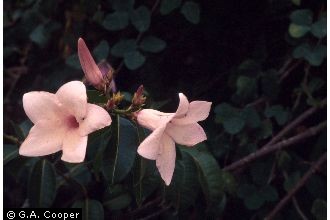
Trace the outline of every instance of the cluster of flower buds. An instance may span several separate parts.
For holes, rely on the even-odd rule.
[[[115,108],[120,104],[124,97],[124,95],[119,92],[115,93],[113,93],[112,97],[109,99],[106,105],[106,109],[109,110],[111,110]]]

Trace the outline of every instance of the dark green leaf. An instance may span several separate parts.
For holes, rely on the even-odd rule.
[[[134,0],[113,0],[112,4],[114,9],[117,11],[129,11],[133,9],[134,4]]]
[[[273,105],[275,106],[267,107],[265,111],[265,116],[269,118],[274,117],[279,125],[283,125],[284,124],[288,121],[289,117],[289,112],[285,110],[284,110],[283,106],[277,105]]]
[[[44,159],[38,161],[34,166],[29,180],[29,184],[28,197],[31,207],[40,208],[46,208],[51,206],[55,197],[56,193],[56,176],[55,171],[53,165],[49,162]]]
[[[132,51],[135,51],[137,46],[134,39],[123,39],[125,40],[121,40],[114,45],[111,50],[111,54],[114,56],[119,57],[124,57],[125,54]]]
[[[290,35],[294,38],[298,38],[302,37],[311,30],[310,26],[300,25],[294,24],[296,23],[291,23],[289,27],[289,31],[288,29]]]
[[[18,154],[18,147],[14,145],[6,144],[4,144],[3,147],[3,166],[4,166],[9,162],[14,159],[17,158]]]
[[[316,22],[312,25],[311,29],[311,33],[316,37],[320,39],[326,36],[327,34],[327,23],[326,18],[322,17],[324,18],[321,18]]]
[[[291,158],[290,154],[289,154],[285,151],[281,151],[278,156],[277,160],[277,164],[279,168],[283,170],[287,169],[291,160]]]
[[[278,194],[275,188],[270,185],[266,185],[262,187],[259,191],[259,195],[261,195],[263,197],[264,201],[273,202],[278,200]]]
[[[223,125],[226,131],[230,134],[236,134],[240,132],[243,128],[245,124],[244,120],[242,118],[238,117],[227,118],[223,123]]]
[[[284,188],[286,191],[290,191],[290,189],[292,189],[299,180],[301,176],[299,171],[295,172],[288,176],[288,178],[286,178],[284,184]]]
[[[261,194],[257,193],[253,193],[251,196],[247,197],[244,199],[244,203],[247,208],[251,210],[256,210],[260,208],[264,203],[264,199]]]
[[[237,196],[240,198],[244,199],[251,196],[252,194],[256,193],[257,189],[254,185],[247,184],[243,184],[238,188],[237,192]]]
[[[96,200],[87,199],[83,200],[77,201],[72,205],[72,208],[82,208],[82,220],[103,220],[104,218],[104,212],[102,204],[98,201]]]
[[[136,152],[137,148],[138,140],[137,132],[133,124],[128,120],[124,118],[117,116],[115,121],[113,121],[112,126],[115,126],[113,132],[115,140],[115,146],[112,146],[115,154],[110,156],[114,158],[113,159],[111,165],[112,169],[104,168],[104,172],[108,174],[107,175],[111,183],[119,182],[125,178],[132,168],[136,157]],[[105,158],[106,161],[108,158]]]
[[[125,54],[124,61],[125,64],[128,69],[133,70],[137,69],[143,65],[146,59],[139,51],[133,51]]]
[[[306,43],[302,43],[304,44],[301,44],[294,49],[292,54],[294,58],[298,59],[301,58],[305,57],[307,53],[309,53],[310,50],[311,52],[311,47]]]
[[[305,59],[313,66],[317,66],[321,65],[324,60],[325,56],[326,58],[326,53],[327,49],[325,45],[317,45],[317,46],[313,48],[305,54]]]
[[[155,53],[162,51],[166,46],[166,42],[159,38],[152,36],[146,36],[148,37],[144,37],[140,44],[140,48],[145,51]]]
[[[21,123],[20,124],[19,126],[21,130],[24,137],[25,138],[28,134],[33,125],[33,123],[28,119],[26,120]]]
[[[102,59],[106,59],[109,53],[109,45],[107,41],[103,40],[94,48],[93,53],[93,54],[95,57],[96,62],[100,62]]]
[[[162,15],[166,15],[170,13],[181,5],[181,0],[162,0],[160,6],[160,12]]]
[[[129,15],[127,12],[123,11],[124,12],[118,11],[115,12],[110,14],[108,14],[106,16],[102,24],[102,26],[106,29],[110,31],[114,31],[121,30],[127,27],[129,23]]]
[[[172,199],[173,203],[177,205],[176,209],[185,209],[191,206],[195,201],[197,197],[199,190],[198,173],[196,168],[195,163],[191,156],[188,153],[181,151],[182,159],[177,161],[172,181],[170,185],[166,190],[168,196]]]
[[[181,8],[181,12],[188,21],[194,24],[198,24],[200,21],[200,9],[198,4],[194,2],[190,1],[186,1]]]
[[[327,218],[327,204],[325,200],[317,199],[315,201],[314,199],[313,205],[311,211],[313,215],[314,215],[317,220],[326,220]]]
[[[307,9],[298,9],[300,10],[295,10],[295,11],[291,13],[290,18],[292,22],[298,25],[308,25],[312,24],[313,16],[313,12],[311,10]]]
[[[48,40],[48,36],[47,38],[46,33],[45,26],[42,24],[40,24],[31,32],[29,36],[31,41],[37,44],[41,47],[44,47],[46,44]]]
[[[149,9],[148,8],[144,6],[140,6],[140,7],[133,11],[130,15],[131,22],[136,29],[140,32],[144,32],[149,29],[151,17],[151,13]]]
[[[266,120],[261,123],[261,127],[258,130],[256,134],[257,138],[260,139],[265,139],[271,136],[273,132],[272,133],[273,129],[272,124],[269,120]]]
[[[251,107],[247,107],[243,109],[241,113],[242,117],[245,121],[246,125],[252,128],[256,128],[260,126],[261,122],[260,117],[255,109],[256,108]]]
[[[217,106],[216,106],[214,111],[216,112],[216,122],[218,123],[222,123],[226,131],[231,134],[236,134],[241,131],[245,124],[245,122],[239,111],[237,109],[226,103],[223,103]]]
[[[129,206],[132,200],[131,196],[127,193],[124,193],[114,198],[107,200],[103,202],[103,205],[110,210],[119,210],[125,208]]]
[[[217,162],[212,155],[206,152],[199,152],[196,150],[190,148],[182,147],[184,148],[179,148],[183,151],[188,153],[193,159],[199,171],[199,179],[203,192],[210,202],[211,201],[218,201],[223,195],[224,186],[221,180],[222,180],[221,174],[221,170]]]
[[[78,70],[81,70],[81,67],[79,59],[77,54],[74,54],[70,55],[70,56],[66,58],[66,64],[71,67]]]
[[[257,87],[256,79],[251,77],[243,76],[239,76],[236,82],[236,93],[240,98],[244,100],[248,100],[250,98],[255,98]]]

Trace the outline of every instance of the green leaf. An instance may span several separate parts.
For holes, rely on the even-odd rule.
[[[110,31],[114,31],[121,30],[127,27],[129,23],[129,15],[127,12],[123,11],[116,11],[113,13],[107,14],[102,24],[102,26],[106,29]]]
[[[255,98],[257,87],[257,83],[255,78],[244,76],[239,76],[236,82],[236,94],[241,98],[244,100],[246,100],[250,98]]]
[[[200,9],[198,4],[194,2],[190,1],[186,1],[181,8],[181,12],[188,21],[194,24],[198,24],[200,21]]]
[[[217,201],[223,196],[224,186],[222,182],[221,170],[217,162],[213,156],[209,153],[205,152],[199,152],[194,149],[183,147],[179,150],[186,152],[192,157],[199,172],[199,177],[200,185],[202,188],[203,192],[208,200],[212,202]]]
[[[139,51],[133,51],[125,54],[124,61],[125,64],[128,69],[133,70],[137,69],[143,65],[146,59]]]
[[[251,196],[247,197],[244,199],[244,203],[247,208],[251,210],[256,210],[260,208],[264,203],[264,198],[258,193],[253,193]]]
[[[28,197],[31,207],[38,208],[46,208],[51,206],[55,197],[56,193],[56,176],[55,171],[53,165],[49,162],[44,159],[40,160],[35,164],[30,177],[28,187]]]
[[[327,218],[327,204],[325,200],[317,199],[315,200],[314,200],[311,211],[313,215],[314,215],[317,220],[326,220]]]
[[[78,54],[74,54],[70,55],[70,56],[66,58],[66,64],[71,67],[78,70],[81,70],[81,67],[79,59]]]
[[[312,24],[313,16],[313,12],[311,10],[307,9],[298,9],[300,10],[295,10],[295,11],[291,13],[290,18],[292,22],[298,25],[305,25],[307,26]]]
[[[293,4],[298,5],[296,6],[300,6],[301,2],[301,0],[291,0]]]
[[[96,200],[86,199],[84,200],[76,201],[72,206],[72,208],[82,208],[82,219],[85,220],[103,220],[104,218],[104,212],[102,204],[98,201]]]
[[[323,17],[321,18],[316,22],[312,25],[311,29],[311,33],[316,37],[320,39],[321,39],[327,35],[327,23],[326,18]]]
[[[231,134],[236,134],[241,131],[245,124],[245,122],[240,113],[237,109],[226,103],[223,103],[217,106],[216,106],[215,110],[214,110],[217,115],[216,116],[216,123],[222,123],[226,131],[227,132]]]
[[[114,198],[107,200],[103,202],[103,205],[110,210],[119,210],[125,208],[129,206],[132,200],[132,198],[129,193],[124,193]]]
[[[284,186],[284,188],[287,192],[291,190],[289,189],[292,189],[299,180],[301,177],[300,173],[301,172],[297,171],[295,172],[290,175],[289,175],[287,179],[285,179]]]
[[[112,184],[119,182],[125,178],[132,168],[136,157],[136,153],[138,141],[138,138],[136,130],[133,124],[128,120],[124,118],[117,116],[115,121],[113,121],[112,126],[115,126],[113,132],[115,141],[115,145],[112,147],[114,151],[111,157],[113,157],[111,165],[111,169],[105,168],[104,167],[104,171]]]
[[[309,53],[311,51],[311,47],[307,43],[303,43],[296,47],[293,51],[292,56],[297,59],[302,58],[304,58],[308,52]]]
[[[283,125],[288,121],[289,117],[289,112],[285,110],[284,110],[283,106],[279,105],[275,105],[273,106],[267,107],[265,111],[265,116],[269,118],[274,117],[279,125]]]
[[[111,54],[116,57],[124,57],[125,54],[132,51],[135,51],[137,46],[134,39],[123,39],[125,40],[121,40],[114,45],[111,50]]]
[[[166,46],[166,42],[161,39],[154,36],[148,36],[144,37],[140,44],[140,48],[145,51],[148,52],[156,53],[162,51]]]
[[[278,200],[278,194],[275,188],[270,185],[266,185],[264,186],[259,190],[259,194],[263,197],[264,201],[273,202]]]
[[[97,104],[101,103],[105,104],[107,101],[107,99],[104,94],[99,91],[95,90],[87,90],[87,95],[89,104],[90,103],[99,103]]]
[[[112,3],[113,9],[117,11],[129,11],[133,9],[134,4],[134,0],[113,0]]]
[[[14,145],[8,144],[4,144],[3,147],[3,166],[4,166],[9,162],[14,159],[17,158],[18,154],[18,147]]]
[[[48,37],[46,36],[46,32],[44,24],[40,24],[30,33],[29,37],[31,41],[35,43],[41,47],[44,47],[48,41]]]
[[[181,5],[181,0],[162,0],[160,6],[160,12],[162,15],[166,15],[170,13]]]
[[[312,50],[305,54],[305,59],[313,66],[319,66],[323,63],[325,56],[326,58],[326,53],[327,49],[325,45],[317,45],[317,46],[312,49]]]
[[[140,7],[133,11],[130,15],[131,22],[136,29],[140,32],[144,32],[149,29],[151,17],[151,13],[149,9],[148,8],[144,6],[140,6]]]
[[[287,169],[291,160],[291,158],[290,154],[285,151],[281,151],[278,156],[277,159],[277,165],[280,169],[284,170]]]
[[[256,128],[260,126],[261,124],[261,120],[259,115],[255,109],[254,107],[247,107],[243,109],[241,113],[242,117],[245,121],[245,124],[250,127],[252,128]]]
[[[28,134],[33,125],[33,123],[28,119],[19,124],[20,129],[22,132],[23,137],[25,138]]]
[[[197,198],[199,191],[200,191],[198,179],[198,172],[194,161],[191,156],[187,152],[181,151],[182,156],[181,160],[177,160],[173,177],[171,184],[166,188],[167,196],[178,206],[175,208],[182,210],[189,208],[193,204]]]
[[[223,125],[226,131],[231,134],[236,134],[240,132],[243,128],[245,124],[244,120],[242,118],[238,117],[233,117],[228,119],[223,122]]]
[[[93,53],[93,54],[95,57],[96,62],[100,62],[102,59],[106,59],[109,53],[109,45],[107,41],[103,40],[94,48]]]
[[[272,133],[273,129],[272,124],[269,120],[264,120],[261,124],[261,126],[256,133],[257,138],[260,139],[265,139],[271,136],[273,132]]]
[[[302,25],[298,25],[294,23],[291,23],[288,30],[290,35],[291,35],[291,37],[295,38],[299,38],[304,36],[305,34],[309,32],[311,28],[308,26]]]
[[[91,179],[91,173],[89,169],[86,165],[82,163],[78,164],[65,163],[66,169],[67,167],[69,174],[70,172],[70,178],[72,178],[82,185],[83,186],[87,186]],[[69,184],[69,185],[73,183],[68,183],[63,177],[58,184],[58,185]]]

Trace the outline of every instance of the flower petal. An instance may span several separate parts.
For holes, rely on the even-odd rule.
[[[161,149],[160,148],[161,139],[164,133],[166,126],[166,124],[162,125],[164,126],[161,126],[152,132],[139,146],[137,151],[138,153],[139,154],[145,158],[153,160],[157,159],[157,158],[159,155]]]
[[[63,116],[61,109],[60,104],[55,94],[50,93],[46,92],[30,92],[23,95],[23,107],[26,113],[29,118],[34,124],[36,123],[40,120],[57,120]]]
[[[87,103],[87,114],[85,119],[80,123],[79,128],[79,132],[81,136],[85,136],[92,132],[110,125],[112,121],[110,116],[108,112],[106,110],[99,106],[92,104]]]
[[[175,144],[172,138],[165,134],[162,136],[161,143],[161,153],[157,159],[156,161],[156,165],[159,171],[162,178],[165,182],[166,185],[169,185],[173,176],[175,165],[176,153]]]
[[[179,118],[184,116],[187,112],[189,107],[189,102],[187,98],[183,93],[179,93],[179,97],[180,101],[179,100],[179,105],[175,114],[175,117]]]
[[[88,137],[86,136],[81,137],[77,129],[72,129],[68,131],[67,132],[65,138],[64,136],[62,151],[63,149],[63,153],[61,159],[64,161],[72,163],[76,163],[83,162],[85,157]]]
[[[190,103],[189,106],[188,112],[187,112],[185,117],[176,119],[175,117],[172,121],[175,124],[190,124],[196,122],[205,120],[208,116],[211,108],[211,102],[201,101],[194,101]]]
[[[29,156],[42,156],[50,154],[55,153],[61,150],[63,138],[65,133],[65,128],[59,124],[54,124],[53,121],[45,120],[40,120],[32,127],[27,137],[24,141],[20,147],[19,152],[20,155]]]
[[[78,81],[72,81],[67,83],[60,87],[58,91],[57,90],[56,95],[58,99],[63,106],[68,112],[76,117],[77,121],[83,120],[86,116],[87,110],[87,99],[86,88],[84,84],[82,82]]]
[[[188,146],[192,146],[197,144],[207,139],[206,135],[202,127],[197,123],[190,124],[186,125],[178,125],[171,123],[169,123],[165,131],[165,133],[169,134],[174,140],[176,143]]]
[[[95,62],[90,52],[83,39],[81,38],[79,38],[78,43],[78,54],[80,62],[80,63],[85,74],[85,76],[88,82],[95,86],[100,85],[103,79],[102,74],[99,68]]]
[[[144,109],[137,113],[137,120],[140,125],[148,129],[153,130],[154,130],[159,127],[163,124],[166,123],[171,120],[174,115],[173,113],[164,113],[156,110],[150,109]]]

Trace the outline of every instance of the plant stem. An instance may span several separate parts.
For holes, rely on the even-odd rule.
[[[305,174],[299,181],[288,193],[275,207],[265,218],[265,220],[269,220],[273,219],[276,215],[288,202],[300,188],[304,186],[307,181],[321,166],[326,160],[327,157],[326,152],[318,159],[318,161],[313,164],[313,165]]]
[[[233,163],[223,168],[224,171],[230,171],[234,170],[255,160],[261,157],[269,154],[275,151],[279,150],[297,143],[305,139],[313,136],[317,134],[321,131],[326,127],[326,121],[325,121],[315,126],[308,129],[304,132],[273,145],[268,145],[264,147]]]

